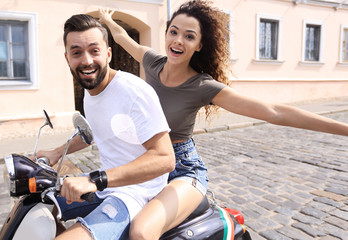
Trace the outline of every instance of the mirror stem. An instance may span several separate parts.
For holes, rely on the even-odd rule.
[[[46,126],[48,124],[43,124],[45,125],[41,126],[38,132],[35,145],[34,150],[34,156],[36,163],[37,161],[37,155],[36,151],[37,151],[38,142],[40,134],[42,128]]]
[[[58,166],[57,170],[57,174],[56,189],[58,191],[60,191],[61,184],[60,181],[60,171],[62,164],[63,161],[65,156],[66,156],[71,140],[80,132],[78,131],[80,130],[76,129],[74,134],[69,138],[65,147],[64,152]]]

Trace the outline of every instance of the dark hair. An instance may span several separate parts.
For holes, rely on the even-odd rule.
[[[84,14],[76,14],[78,15],[74,15],[67,20],[64,25],[64,32],[63,39],[65,47],[66,45],[66,41],[68,33],[73,32],[82,32],[88,30],[92,28],[97,28],[102,32],[104,41],[105,41],[107,46],[109,45],[108,42],[108,34],[107,30],[103,27],[99,21],[91,16]]]
[[[212,76],[215,80],[229,85],[229,80],[228,76],[229,70],[228,64],[230,55],[229,48],[229,20],[228,15],[217,9],[212,7],[210,1],[196,0],[192,0],[181,5],[178,10],[174,12],[171,18],[167,23],[166,34],[174,18],[179,15],[184,14],[190,17],[197,19],[200,24],[200,28],[202,36],[201,42],[202,48],[199,52],[195,52],[190,61],[190,66],[199,73],[206,73]],[[211,110],[218,107],[206,106],[206,115],[208,116]]]

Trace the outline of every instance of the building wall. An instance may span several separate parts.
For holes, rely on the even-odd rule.
[[[341,26],[348,26],[348,4],[345,0],[341,6],[330,1],[327,5],[319,1],[309,0],[305,1],[281,0],[214,0],[214,5],[229,14],[231,18],[231,66],[234,74],[231,78],[232,86],[242,93],[264,100],[290,103],[291,102],[310,101],[347,96],[348,82],[348,63],[340,63]],[[15,126],[16,131],[21,131],[30,123],[30,119],[40,118],[42,114],[42,109],[46,109],[56,123],[63,127],[70,124],[70,118],[74,110],[74,102],[73,81],[68,67],[64,58],[64,48],[62,38],[64,21],[74,14],[86,13],[96,16],[98,7],[108,7],[116,10],[115,18],[120,19],[140,32],[140,43],[151,47],[164,54],[164,34],[167,17],[167,1],[169,4],[168,8],[173,12],[184,0],[171,1],[149,0],[130,1],[124,0],[102,0],[98,1],[86,0],[48,0],[44,1],[36,0],[1,0],[0,5],[0,17],[6,13],[29,13],[34,15],[36,19],[37,57],[37,85],[28,88],[0,86],[0,132],[2,136],[11,131],[10,125]],[[276,61],[258,61],[257,56],[258,37],[257,36],[258,16],[266,16],[280,19],[282,28],[280,47],[281,58]],[[323,26],[322,57],[321,61],[317,63],[304,62],[302,58],[303,40],[303,26],[306,21],[320,22]]]
[[[31,127],[31,123],[38,122],[34,120],[43,117],[42,109],[45,109],[52,118],[57,127],[64,127],[71,124],[71,117],[74,112],[74,90],[72,77],[64,56],[64,46],[62,38],[64,22],[73,14],[86,13],[96,17],[98,16],[97,11],[99,7],[116,9],[115,16],[140,32],[140,43],[146,45],[150,46],[159,51],[164,40],[164,34],[158,34],[164,27],[166,21],[167,15],[166,5],[161,1],[119,1],[105,0],[101,1],[83,0],[49,0],[45,1],[35,0],[4,0],[0,2],[0,20],[6,20],[7,19],[4,15],[24,14],[28,13],[35,16],[36,20],[35,26],[37,41],[35,45],[38,49],[34,53],[37,57],[38,74],[36,80],[38,84],[31,86],[0,86],[0,138],[12,134],[13,131],[30,131]]]

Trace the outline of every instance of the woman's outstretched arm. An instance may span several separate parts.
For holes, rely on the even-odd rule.
[[[100,22],[106,24],[109,29],[110,30],[113,37],[114,41],[127,51],[132,57],[140,63],[142,63],[142,59],[144,55],[150,48],[139,44],[131,38],[125,30],[118,24],[112,19],[112,15],[113,15],[115,11],[114,10],[104,9],[99,9],[99,12]]]
[[[320,115],[316,114],[294,107],[283,104],[273,104],[261,101],[241,95],[231,88],[226,86],[222,91],[213,98],[213,103],[231,112],[241,115],[266,121],[273,124],[293,127],[334,134],[348,136],[348,125]]]

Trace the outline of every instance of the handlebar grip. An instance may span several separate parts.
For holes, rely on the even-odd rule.
[[[89,202],[93,202],[95,199],[95,193],[93,192],[89,192],[87,193],[86,193],[82,195],[81,196],[80,198],[84,200]]]
[[[50,160],[46,157],[39,157],[41,158],[37,159],[37,162],[40,163],[50,166]]]

